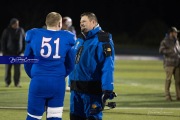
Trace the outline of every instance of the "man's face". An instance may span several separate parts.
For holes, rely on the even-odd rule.
[[[178,33],[176,32],[172,32],[172,36],[175,38],[177,38]]]
[[[12,23],[12,28],[16,29],[19,28],[19,21],[16,21],[13,25]]]
[[[62,29],[67,30],[72,26],[72,20],[70,19],[63,19],[62,22]]]
[[[83,32],[87,32],[93,29],[95,26],[96,25],[94,20],[88,20],[90,19],[86,16],[82,16],[84,17],[81,17],[80,23],[81,31]]]

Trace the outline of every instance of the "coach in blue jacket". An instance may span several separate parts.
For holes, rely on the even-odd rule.
[[[82,32],[76,41],[75,49],[76,49],[75,67],[73,71],[72,71],[70,75],[69,84],[71,89],[70,104],[70,120],[102,120],[103,101],[113,98],[114,80],[113,76],[114,70],[114,46],[111,34],[103,31],[99,25],[97,18],[95,14],[90,12],[86,12],[81,15],[80,23],[81,31]]]

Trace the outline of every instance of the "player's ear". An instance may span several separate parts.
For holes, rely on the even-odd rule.
[[[61,30],[62,26],[62,21],[60,21],[58,25],[58,26]]]

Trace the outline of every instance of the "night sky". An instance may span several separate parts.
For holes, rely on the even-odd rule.
[[[13,17],[17,17],[20,21],[20,25],[26,30],[30,29],[34,27],[42,27],[44,24],[45,18],[48,13],[52,11],[57,11],[63,16],[70,16],[77,31],[80,31],[79,22],[80,18],[80,14],[87,11],[94,12],[97,16],[100,24],[103,29],[112,33],[116,34],[126,32],[130,35],[134,35],[143,25],[149,21],[158,20],[162,22],[168,26],[175,26],[180,30],[180,0],[172,0],[168,1],[162,0],[24,0],[22,3],[22,0],[7,0],[0,4],[1,13],[0,22],[0,32],[9,24],[9,20]]]

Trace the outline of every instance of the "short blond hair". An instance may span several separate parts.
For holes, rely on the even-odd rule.
[[[62,17],[59,13],[55,12],[50,12],[46,17],[46,22],[45,20],[46,26],[53,27],[57,26],[62,19]]]

